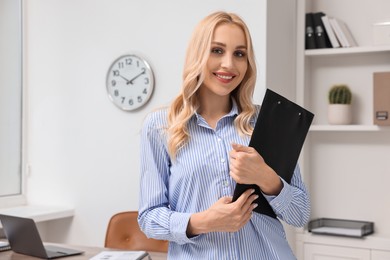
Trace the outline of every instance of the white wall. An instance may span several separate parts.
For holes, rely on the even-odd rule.
[[[28,199],[30,203],[38,204],[70,205],[75,207],[75,218],[65,221],[53,221],[47,230],[47,240],[86,245],[103,245],[106,226],[111,215],[121,210],[137,210],[138,205],[139,157],[139,133],[142,121],[146,114],[154,108],[168,104],[179,91],[185,51],[191,32],[198,21],[212,11],[221,10],[234,11],[242,16],[251,29],[259,67],[259,77],[255,101],[260,104],[265,85],[266,1],[240,0],[187,1],[181,0],[160,1],[156,0],[35,0],[25,2],[26,86],[28,94],[28,133],[27,154],[31,170],[28,180]],[[122,112],[111,103],[106,94],[105,78],[108,67],[116,57],[135,50],[145,56],[155,70],[156,88],[149,105],[135,113]]]
[[[295,100],[295,91],[296,59],[296,39],[297,35],[296,26],[296,0],[272,0],[267,3],[267,46],[266,68],[267,68],[266,86],[286,97],[292,100]]]

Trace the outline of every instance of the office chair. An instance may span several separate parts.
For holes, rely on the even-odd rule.
[[[146,236],[140,229],[137,221],[138,211],[127,211],[118,213],[112,216],[109,222],[106,233],[105,242],[105,247],[110,248],[128,250],[142,251],[163,252],[168,252],[168,241],[162,240],[151,239],[146,237]]]

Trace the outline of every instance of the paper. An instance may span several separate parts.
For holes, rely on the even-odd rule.
[[[9,250],[11,249],[8,242],[2,241],[0,241],[0,252],[3,251]]]
[[[139,260],[143,259],[148,256],[148,253],[144,251],[102,251],[102,252],[95,256],[89,259],[92,260]]]
[[[7,246],[10,244],[8,242],[0,241],[0,247]]]

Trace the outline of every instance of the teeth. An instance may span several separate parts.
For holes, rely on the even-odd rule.
[[[229,80],[233,78],[233,76],[232,76],[218,75],[218,74],[216,75],[220,78],[224,79]]]

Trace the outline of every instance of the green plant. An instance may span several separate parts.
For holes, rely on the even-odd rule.
[[[341,84],[339,85],[334,85],[329,91],[329,97],[328,95],[329,103],[332,104],[351,104],[352,98],[352,93],[347,85]]]

